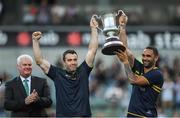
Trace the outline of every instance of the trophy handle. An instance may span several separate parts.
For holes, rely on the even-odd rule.
[[[119,18],[122,14],[124,14],[123,10],[117,10],[119,11],[115,14],[117,23],[118,25],[119,23],[118,28],[119,29],[120,29]]]
[[[115,15],[118,16],[125,15],[124,11],[122,10],[118,10],[117,14]]]
[[[118,18],[122,15],[124,15],[126,14],[122,11],[124,10],[117,10],[119,11],[115,14],[117,19],[120,19]]]
[[[101,16],[99,16],[95,14],[91,17],[95,18],[95,19],[98,23],[98,27],[97,27],[102,33],[103,31],[104,30],[99,27],[100,25],[101,24],[102,24]]]

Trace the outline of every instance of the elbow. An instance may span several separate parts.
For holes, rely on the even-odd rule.
[[[44,104],[46,108],[52,107],[51,106],[53,102],[51,98],[49,97],[47,97],[47,99],[45,103]]]
[[[92,52],[90,53],[96,54],[97,50],[98,50],[98,46],[94,47],[89,47],[89,50]]]
[[[52,106],[53,101],[49,98],[49,101],[46,107],[48,108]]]
[[[7,104],[8,103],[4,102],[4,109],[8,110]]]
[[[37,65],[41,65],[42,61],[41,59],[36,59],[35,61]]]

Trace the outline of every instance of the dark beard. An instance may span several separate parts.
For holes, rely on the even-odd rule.
[[[151,61],[146,67],[144,64],[144,67],[148,69],[153,67],[154,65],[153,61],[152,63]]]

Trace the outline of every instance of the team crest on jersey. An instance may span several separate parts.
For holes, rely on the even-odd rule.
[[[145,113],[149,114],[152,114],[151,110],[149,110]]]

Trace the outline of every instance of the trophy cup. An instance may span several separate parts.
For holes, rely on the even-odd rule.
[[[102,31],[105,37],[105,42],[103,46],[102,50],[101,50],[104,55],[115,55],[114,51],[120,50],[125,51],[126,48],[125,47],[119,38],[118,33],[119,35],[119,27],[121,27],[116,25],[119,24],[117,19],[119,19],[119,17],[123,14],[125,13],[121,10],[118,10],[118,13],[110,13],[104,14],[100,16],[94,15],[94,17],[98,23],[99,24],[98,28],[98,29]],[[99,27],[100,25],[102,28]]]

